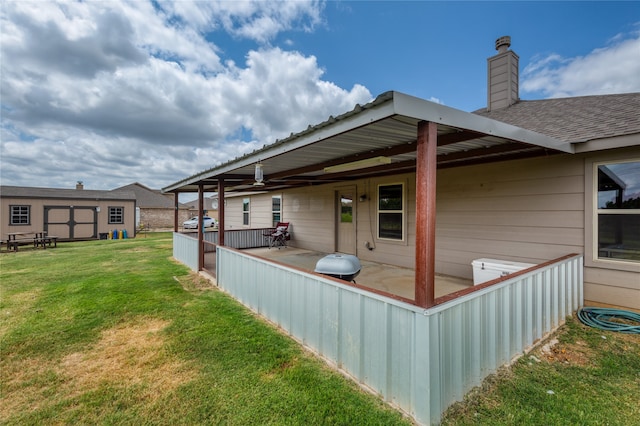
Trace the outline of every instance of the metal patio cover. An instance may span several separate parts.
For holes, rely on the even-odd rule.
[[[217,192],[219,180],[223,178],[225,192],[268,191],[415,171],[416,165],[416,147],[418,122],[427,121],[437,123],[437,168],[444,168],[562,153],[573,153],[573,147],[569,144],[538,133],[397,92],[385,92],[366,105],[357,105],[353,110],[314,126],[241,157],[197,174],[163,188],[163,192],[197,192],[201,184],[204,192]],[[326,173],[324,168],[379,156],[389,157],[392,163],[345,172]],[[265,186],[254,187],[254,169],[257,162],[263,165]]]

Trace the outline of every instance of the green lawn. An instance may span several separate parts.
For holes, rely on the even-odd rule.
[[[171,234],[148,234],[145,238],[68,243],[59,243],[57,249],[29,250],[0,254],[1,301],[0,305],[1,371],[2,379],[0,423],[11,425],[74,424],[223,424],[227,425],[410,424],[406,419],[302,349],[297,344],[257,318],[228,296],[211,288],[207,282],[171,260]]]
[[[412,424],[406,418],[334,371],[299,346],[182,265],[171,261],[171,234],[149,234],[139,239],[60,243],[56,249],[28,249],[0,254],[0,424],[13,425],[76,424],[113,424],[336,425],[379,425]],[[540,347],[490,378],[445,413],[443,425],[638,425],[640,417],[640,337],[595,330],[570,318],[555,336],[559,343]]]
[[[504,368],[484,381],[483,385],[469,393],[464,402],[453,405],[445,414],[443,425],[622,425],[635,426],[640,425],[640,336],[604,331],[587,327],[572,317],[555,334],[530,353],[523,356],[509,368]]]

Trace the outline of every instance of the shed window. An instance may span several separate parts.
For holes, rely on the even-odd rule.
[[[595,225],[596,229],[595,235],[598,259],[636,262],[640,262],[640,161],[628,161],[596,165],[597,174],[596,217]]]
[[[10,205],[10,225],[30,225],[30,205]]]
[[[124,207],[109,207],[109,217],[108,215],[109,224],[123,224],[124,222]]]
[[[243,221],[243,225],[248,226],[250,217],[249,218],[250,208],[250,199],[248,198],[244,198],[243,201],[243,215],[242,213]]]
[[[404,184],[394,184],[392,185],[380,185],[378,188],[378,238],[382,239],[399,240],[404,240]]]
[[[277,195],[279,196],[273,196],[272,199],[272,221],[274,228],[278,222],[281,222],[281,211],[282,205],[281,200],[281,196]]]

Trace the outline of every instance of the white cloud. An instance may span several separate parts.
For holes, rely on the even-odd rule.
[[[640,35],[634,34],[632,38],[615,37],[610,45],[594,50],[585,56],[570,58],[565,58],[555,53],[535,60],[524,68],[522,79],[521,88],[523,92],[537,92],[549,98],[635,92],[640,91]]]
[[[0,143],[3,185],[73,187],[79,179],[90,189],[110,189],[136,181],[158,188],[251,151],[327,118],[344,112],[371,99],[369,91],[360,84],[346,90],[322,79],[323,71],[315,58],[264,44],[246,54],[246,64],[239,65],[223,57],[222,49],[215,44],[216,31],[224,31],[235,37],[245,37],[263,44],[284,30],[308,31],[321,22],[322,2],[160,2],[10,2],[3,4],[0,21],[2,115]]]

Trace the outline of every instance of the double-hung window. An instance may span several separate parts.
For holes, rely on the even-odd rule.
[[[272,223],[274,227],[275,227],[278,222],[281,222],[281,217],[282,203],[281,196],[279,195],[277,196],[272,196]]]
[[[248,226],[250,222],[249,219],[251,218],[249,217],[250,211],[250,199],[248,198],[244,198],[243,200],[242,209],[243,225]]]
[[[633,262],[640,262],[640,160],[602,163],[594,164],[597,173],[595,201],[597,205],[594,223],[596,229],[594,235],[597,250],[594,254],[598,260],[609,260]]]
[[[30,205],[10,205],[10,225],[30,225]]]
[[[401,182],[397,184],[383,185],[379,185],[378,190],[378,207],[377,211],[378,221],[378,239],[396,240],[400,241],[404,240],[404,218],[405,214],[404,207],[404,186]]]

